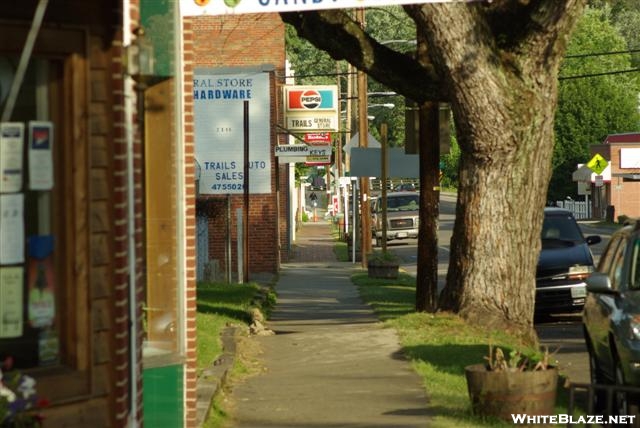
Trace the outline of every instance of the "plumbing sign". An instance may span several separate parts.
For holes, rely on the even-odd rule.
[[[338,120],[339,109],[337,85],[312,86],[296,85],[288,85],[284,87],[285,120],[286,128],[291,132],[322,131],[338,131]]]

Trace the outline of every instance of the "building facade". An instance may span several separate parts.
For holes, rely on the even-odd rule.
[[[620,216],[640,218],[640,133],[609,134],[600,145],[591,146],[591,155],[599,154],[609,163],[610,173],[610,181],[604,180],[603,185],[595,187],[595,182],[592,188],[593,214],[601,218],[606,218],[607,206],[612,212],[615,221]]]
[[[186,103],[188,114],[187,128],[195,131],[187,136],[187,144],[195,155],[199,170],[198,201],[198,215],[206,219],[206,251],[209,261],[215,262],[217,274],[212,275],[214,279],[249,280],[277,273],[281,262],[289,256],[288,208],[290,175],[288,165],[279,166],[275,156],[275,145],[286,143],[286,135],[282,131],[281,88],[285,78],[284,25],[278,14],[258,14],[253,15],[185,17],[185,90],[190,98]],[[248,196],[243,191],[245,154],[249,165]],[[243,101],[249,106],[247,122],[243,123]],[[247,127],[248,139],[245,151],[243,124]]]
[[[43,411],[44,427],[196,426],[195,321],[195,197],[193,156],[185,142],[181,22],[176,0],[26,0],[0,10],[0,106],[3,111],[0,140],[0,244],[0,359],[37,380],[37,394],[51,402]]]

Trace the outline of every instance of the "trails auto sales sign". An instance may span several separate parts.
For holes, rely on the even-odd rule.
[[[315,86],[293,86],[289,85],[284,87],[285,113],[285,119],[286,127],[290,132],[311,131],[338,131],[338,104],[337,85]]]

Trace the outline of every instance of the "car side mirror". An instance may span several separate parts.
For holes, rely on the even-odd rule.
[[[609,276],[607,274],[599,272],[593,272],[586,280],[586,287],[587,291],[595,293],[613,294],[617,291],[613,290]]]
[[[586,241],[588,245],[592,245],[597,244],[601,242],[601,237],[598,235],[594,235],[586,237]]]

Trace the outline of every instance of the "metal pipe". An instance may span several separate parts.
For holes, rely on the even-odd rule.
[[[10,120],[19,92],[21,86],[24,78],[37,36],[39,32],[48,3],[48,0],[40,0],[37,6],[29,33],[28,34],[11,87],[3,113],[1,121],[6,122]]]

